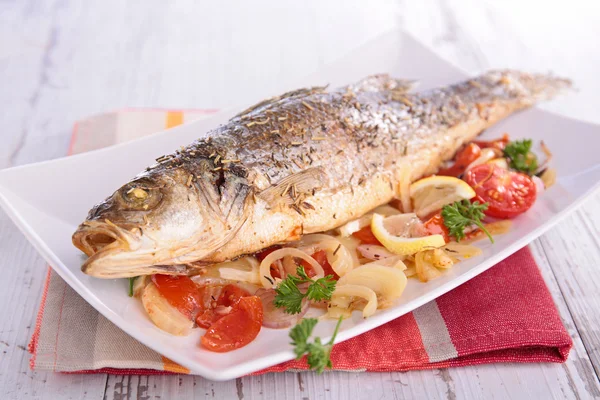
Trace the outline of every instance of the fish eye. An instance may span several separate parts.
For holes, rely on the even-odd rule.
[[[148,195],[149,195],[147,191],[141,188],[137,187],[133,187],[127,191],[126,194],[127,198],[135,201],[147,199]]]
[[[149,210],[157,206],[160,202],[162,198],[162,194],[158,188],[154,188],[146,187],[142,184],[138,183],[132,183],[122,188],[118,197],[123,208],[129,210],[137,210],[135,211]]]

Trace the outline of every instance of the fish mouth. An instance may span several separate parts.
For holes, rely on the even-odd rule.
[[[89,220],[82,223],[72,237],[73,244],[87,255],[91,257],[100,252],[105,252],[109,250],[130,250],[140,240],[141,232],[138,228],[134,226],[126,227],[117,225],[108,220],[102,221]]]
[[[134,224],[121,224],[117,225],[108,220],[101,221],[93,220],[87,220],[80,225],[72,237],[72,243],[89,257],[83,264],[81,268],[84,273],[94,276],[108,278],[114,277],[113,274],[104,267],[116,255],[120,253],[128,253],[139,248],[141,243],[142,230]],[[122,271],[126,273],[127,267]]]
[[[103,221],[88,220],[81,224],[72,237],[73,244],[90,257],[82,264],[81,271],[94,277],[111,279],[116,278],[124,278],[161,273],[159,274],[182,275],[187,273],[189,266],[180,264],[156,265],[157,260],[154,255],[154,251],[144,251],[142,247],[143,237],[141,228],[134,224],[121,224],[117,225],[108,220]]]

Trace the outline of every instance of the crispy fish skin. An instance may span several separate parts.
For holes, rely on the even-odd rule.
[[[127,277],[157,273],[182,274],[191,266],[224,261],[259,250],[274,244],[297,239],[303,234],[325,231],[341,225],[398,196],[408,182],[436,172],[442,162],[451,159],[458,149],[488,127],[514,112],[550,98],[571,85],[570,81],[556,77],[506,70],[490,72],[464,82],[419,93],[406,93],[411,83],[380,75],[369,77],[354,85],[331,91],[321,88],[302,89],[259,103],[180,151],[163,157],[92,210],[73,236],[73,244],[90,256],[81,267],[85,273],[102,278]]]

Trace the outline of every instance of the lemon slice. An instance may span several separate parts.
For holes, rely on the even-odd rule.
[[[388,231],[384,225],[384,217],[379,214],[374,214],[371,224],[371,228],[374,235],[383,245],[388,250],[393,253],[400,255],[410,255],[426,249],[437,248],[445,245],[445,241],[442,235],[439,234],[413,238],[409,238],[400,236],[394,236]]]
[[[466,199],[471,199],[476,195],[473,189],[464,181],[455,177],[445,176],[433,176],[421,179],[413,183],[410,187],[410,192],[413,202],[415,213],[420,217],[424,217],[440,209],[445,205]]]

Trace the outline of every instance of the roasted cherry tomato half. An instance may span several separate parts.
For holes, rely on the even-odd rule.
[[[474,190],[476,193],[474,200],[478,200],[489,204],[485,214],[492,217],[503,219],[512,218],[528,210],[534,203],[536,199],[536,186],[534,181],[528,176],[524,174],[507,170],[499,167],[493,164],[483,164],[470,169],[465,175],[464,179]]]
[[[436,175],[452,176],[457,177],[463,174],[467,167],[481,155],[481,149],[478,145],[474,143],[469,143],[464,149],[459,152],[455,158],[455,164],[448,168],[440,169]]]

